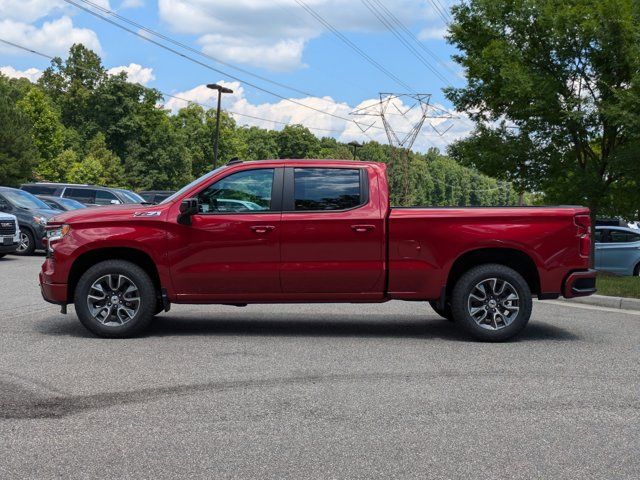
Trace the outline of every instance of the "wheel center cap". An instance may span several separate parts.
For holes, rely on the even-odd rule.
[[[496,300],[492,299],[488,301],[488,306],[492,308],[494,308],[498,305],[497,304]]]
[[[111,297],[111,302],[114,304],[118,304],[119,302],[119,297],[114,295],[114,296]]]

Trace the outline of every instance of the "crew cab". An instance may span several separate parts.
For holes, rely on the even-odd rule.
[[[81,323],[96,335],[107,337],[126,337],[142,331],[157,313],[170,308],[171,303],[226,304],[242,306],[251,303],[429,301],[439,315],[450,319],[478,340],[503,341],[521,332],[531,316],[532,298],[547,299],[588,295],[595,292],[595,272],[590,269],[590,211],[584,207],[390,208],[386,166],[379,163],[330,160],[266,160],[253,162],[234,162],[208,173],[156,205],[118,206],[70,211],[53,217],[47,225],[47,256],[39,277],[44,300],[62,305],[63,313],[71,302]]]

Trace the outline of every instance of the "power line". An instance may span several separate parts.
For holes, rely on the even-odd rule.
[[[305,104],[297,100],[287,97],[245,80],[234,75],[223,71],[163,44],[112,20],[84,6],[80,5],[72,0],[63,0],[66,2],[75,6],[80,9],[140,38],[188,60],[226,77],[242,83],[255,89],[294,104],[334,118],[349,122],[358,123],[351,119]],[[378,129],[382,129],[382,127],[374,127]]]
[[[404,32],[419,48],[429,55],[432,59],[440,64],[443,68],[447,70],[456,78],[457,73],[448,65],[439,58],[436,54],[426,47],[400,19],[395,15],[379,0],[371,0],[377,4],[382,11]]]
[[[361,0],[364,6],[369,9],[372,14],[409,50],[422,64],[445,84],[447,84],[447,79],[422,56],[397,30],[372,3],[367,0]]]
[[[285,122],[247,114],[225,109],[226,112],[230,114],[262,121],[270,122],[274,124],[289,126],[300,124],[298,123]],[[49,60],[53,60],[54,57],[37,51],[21,45],[16,44],[7,40],[0,38],[0,42],[33,54],[40,56]],[[215,107],[210,105],[181,97],[156,89],[154,89],[164,97],[170,97],[187,103],[196,104],[204,108],[210,109]],[[304,126],[310,130],[339,133],[343,133],[343,130],[331,129],[316,127],[312,127]],[[364,135],[373,140],[373,139],[364,133]],[[84,70],[89,70],[84,68],[80,68]]]
[[[370,56],[357,45],[349,39],[324,18],[312,8],[306,4],[303,0],[295,0],[298,5],[304,9],[319,22],[335,35],[339,39],[372,65],[388,77],[406,89],[415,92],[415,90],[401,79],[394,74],[385,67]]]
[[[77,0],[118,19],[141,30],[198,55],[209,59],[223,65],[261,80],[291,91],[304,95],[312,97],[318,97],[313,94],[281,82],[275,81],[263,76],[221,60],[218,58],[200,51],[184,43],[127,18],[109,9],[95,3],[89,0]],[[67,3],[73,4],[72,1]]]

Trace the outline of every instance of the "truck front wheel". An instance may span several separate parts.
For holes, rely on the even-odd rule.
[[[76,287],[74,299],[75,309],[79,319],[86,328],[98,336],[113,338],[123,338],[132,336],[144,330],[152,320],[157,305],[155,287],[149,275],[139,266],[130,262],[118,260],[108,260],[96,264],[89,268],[81,277]]]
[[[475,338],[486,341],[503,341],[513,337],[522,331],[528,322],[532,311],[532,297],[528,284],[520,274],[511,268],[498,264],[486,264],[472,268],[460,277],[454,288],[451,302],[453,316],[457,323]]]

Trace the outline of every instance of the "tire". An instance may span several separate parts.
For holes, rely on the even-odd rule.
[[[33,234],[30,230],[26,229],[21,229],[20,234],[20,244],[18,248],[14,253],[16,255],[25,256],[32,255],[35,250],[35,238]]]
[[[447,320],[452,322],[454,321],[450,303],[448,302],[445,303],[445,308],[443,309],[440,308],[437,301],[430,301],[429,303],[431,307],[438,315]]]
[[[92,266],[82,275],[75,289],[74,302],[77,315],[81,323],[90,331],[98,336],[109,338],[125,338],[137,335],[149,325],[156,311],[157,301],[156,289],[153,282],[147,273],[139,266],[130,262],[118,260],[107,260]]]
[[[466,272],[457,282],[453,290],[452,299],[452,313],[457,325],[461,327],[474,338],[485,341],[505,341],[519,334],[525,327],[530,319],[532,308],[532,296],[528,284],[520,274],[511,268],[498,264],[485,264],[473,268]]]
[[[633,272],[633,276],[640,276],[640,263],[638,263],[634,268]]]

